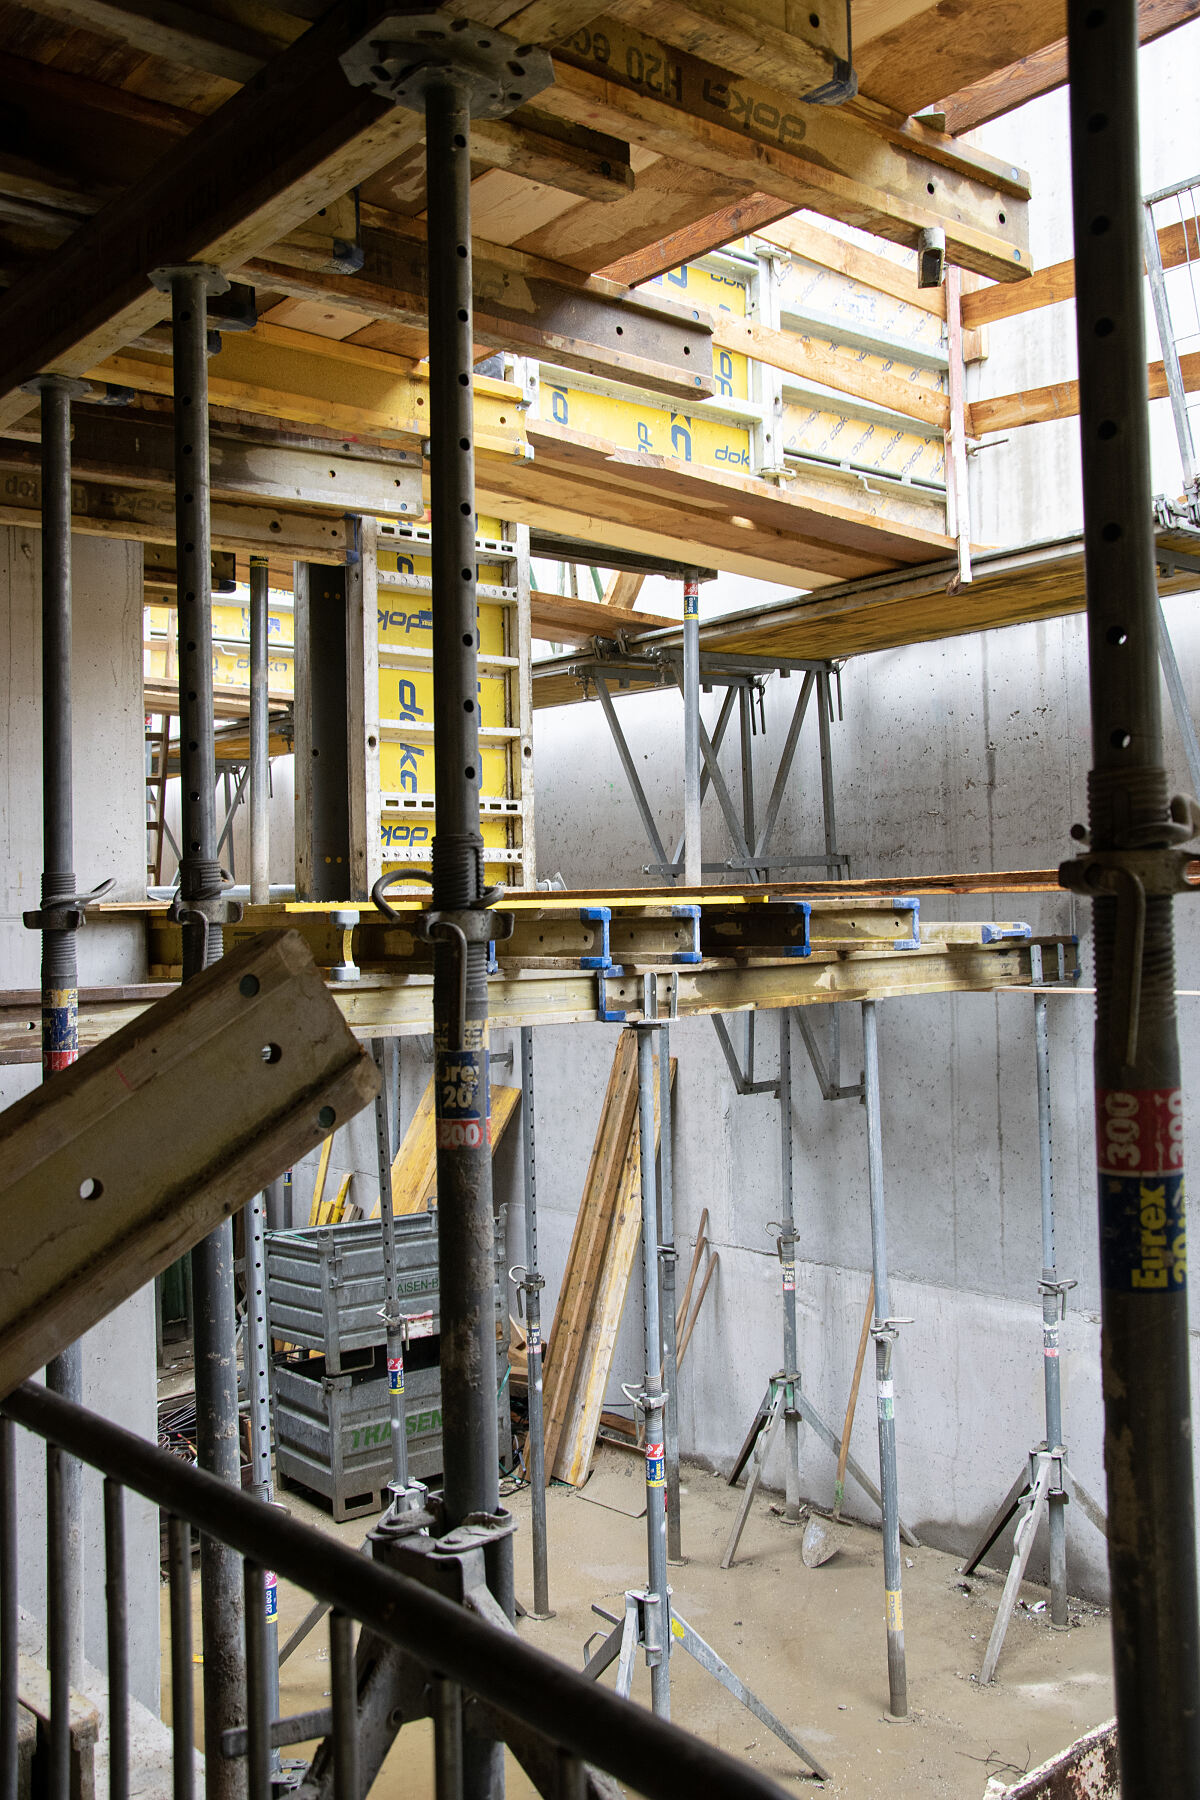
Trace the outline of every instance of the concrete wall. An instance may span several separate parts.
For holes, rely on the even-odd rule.
[[[883,1111],[893,1312],[910,1317],[896,1352],[896,1409],[904,1516],[932,1543],[965,1550],[1042,1434],[1039,1195],[1031,999],[1014,994],[915,998],[880,1009]],[[1084,815],[1089,748],[1084,627],[1076,617],[854,659],[843,676],[845,720],[833,727],[839,841],[863,876],[1050,866],[1071,850],[1066,828]],[[675,1129],[676,1217],[685,1256],[705,1207],[721,1264],[679,1385],[684,1452],[728,1468],[780,1353],[779,1268],[766,1223],[779,1215],[779,1114],[772,1098],[737,1098],[708,1021],[688,1021],[671,1032],[679,1067]],[[854,1102],[823,1103],[797,1037],[793,1054],[800,1361],[806,1389],[827,1420],[840,1431],[870,1274],[864,1114]],[[1050,1000],[1059,1272],[1073,1279],[1063,1351],[1066,1434],[1073,1466],[1093,1494],[1103,1495],[1089,997],[1083,992]],[[570,886],[638,884],[649,853],[599,708],[585,705],[536,715],[540,872],[560,869]],[[539,1033],[539,1246],[553,1308],[617,1032],[600,1027]],[[1021,431],[973,460],[974,538],[1010,546],[1076,532],[1082,517],[1075,421]],[[1042,100],[979,134],[986,147],[1030,168],[1034,179],[1033,239],[1036,266],[1071,255],[1065,95]],[[1200,66],[1200,26],[1188,27],[1143,52],[1146,189],[1192,172],[1187,123]],[[1067,305],[991,327],[991,357],[970,376],[974,393],[1002,393],[1074,373],[1074,310]],[[626,698],[620,714],[665,837],[682,827],[681,709],[677,698]],[[1022,917],[1042,932],[1079,931],[1089,984],[1089,909],[1057,895],[926,902],[927,918]],[[803,745],[779,822],[779,855],[821,849],[816,737]],[[1176,907],[1184,1084],[1200,1066],[1200,942],[1194,908]],[[1075,1511],[1069,1521],[1072,1587],[1098,1597],[1107,1585],[1102,1542]],[[794,686],[771,682],[757,793],[763,807],[790,712]],[[1200,630],[1190,596],[1166,604],[1187,691],[1200,685]],[[609,1389],[610,1405],[640,1369],[640,1302],[633,1292]],[[1166,403],[1153,407],[1156,487],[1178,492],[1178,466]],[[834,1461],[809,1432],[802,1447],[804,1488],[819,1501],[832,1498]],[[877,1470],[870,1371],[852,1437],[855,1456]],[[854,1008],[844,1007],[845,1081],[861,1069],[861,1027]],[[705,855],[728,854],[727,835],[714,804],[705,805]],[[762,1018],[759,1076],[775,1071],[775,1020]],[[1168,716],[1168,759],[1178,786],[1187,785],[1177,734]],[[710,729],[720,696],[703,702]]]
[[[84,891],[113,876],[115,899],[134,899],[144,892],[143,721],[141,706],[142,555],[140,545],[78,536],[73,539],[74,865]],[[21,912],[37,905],[41,867],[41,748],[40,533],[0,527],[0,678],[5,683],[0,719],[0,945],[5,989],[38,987],[41,939],[22,928]],[[152,1438],[156,1437],[154,1315],[149,1287],[84,1338],[85,1403],[116,1422]],[[158,1523],[157,1512],[131,1496],[128,1510],[130,1603],[138,1628],[131,1636],[131,1678],[137,1698],[158,1707]],[[44,1609],[44,1461],[41,1443],[21,1434],[19,1474],[22,1604],[39,1615]],[[104,1668],[103,1533],[99,1478],[88,1474],[83,1519],[85,1652],[91,1663]],[[145,979],[140,937],[135,930],[109,927],[77,934],[81,986]],[[0,1107],[8,1105],[41,1079],[37,1062],[0,1068]]]

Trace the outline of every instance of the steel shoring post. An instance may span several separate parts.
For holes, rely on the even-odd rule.
[[[41,399],[41,566],[43,862],[40,915],[25,918],[41,927],[42,1080],[72,1065],[78,1059],[78,982],[75,930],[81,914],[69,905],[76,893],[73,853],[71,637],[72,631],[71,548],[70,411],[71,396],[86,391],[83,384],[48,375],[34,383]],[[47,1558],[57,1566],[62,1592],[47,1594],[51,1683],[51,1753],[65,1783],[69,1750],[69,1694],[83,1657],[82,1470],[77,1461],[55,1452],[54,1480],[47,1460]],[[79,1404],[83,1398],[81,1345],[67,1346],[47,1367],[46,1380],[51,1390]]]
[[[799,1518],[800,1500],[799,1455],[800,1418],[795,1406],[795,1390],[799,1385],[797,1315],[795,1281],[795,1243],[790,1028],[790,1009],[779,1008],[779,1082],[782,1215],[779,1248],[782,1270],[783,1316],[783,1362],[785,1442],[785,1516],[793,1522]]]
[[[1200,1682],[1188,1354],[1183,1148],[1171,895],[1183,882],[1162,874],[1174,844],[1191,832],[1169,803],[1162,744],[1143,304],[1137,93],[1137,7],[1134,0],[1068,0],[1068,50],[1093,767],[1089,777],[1089,847],[1061,879],[1093,896],[1097,1006],[1095,1040],[1103,1375],[1113,1645],[1121,1788],[1126,1800],[1164,1794],[1196,1794],[1200,1765]]]
[[[666,1533],[668,1563],[683,1562],[681,1543],[679,1445],[677,1382],[676,1291],[677,1252],[675,1246],[672,1125],[669,1028],[661,1027],[659,1047],[660,1178],[658,1244],[662,1314],[663,1358],[663,1379],[666,1395],[664,1426]]]
[[[266,905],[269,901],[270,870],[269,863],[269,772],[268,603],[269,566],[267,557],[251,556],[249,567],[250,603],[250,673],[249,770],[251,851],[250,896],[252,903]]]
[[[670,1625],[667,1571],[666,1486],[663,1423],[662,1342],[657,1244],[658,1212],[656,1195],[654,1093],[654,1027],[637,1027],[640,1167],[642,1219],[642,1265],[644,1308],[644,1379],[637,1403],[645,1418],[648,1581],[645,1597],[644,1650],[651,1677],[652,1709],[657,1716],[670,1718]]]
[[[883,1523],[883,1540],[890,1714],[904,1718],[908,1713],[903,1618],[899,1512],[892,1371],[892,1355],[895,1327],[891,1320],[887,1265],[876,1002],[862,1002],[872,1251],[875,1292],[875,1324],[878,1425]]]
[[[541,1317],[541,1278],[538,1271],[535,1119],[534,1040],[532,1027],[522,1027],[520,1036],[522,1067],[522,1139],[524,1188],[525,1263],[523,1287],[526,1309],[528,1420],[527,1458],[531,1493],[531,1523],[534,1601],[533,1616],[540,1619],[552,1616],[549,1603],[543,1398],[544,1394]]]
[[[109,1763],[109,1800],[128,1800],[130,1775],[128,1607],[124,1488],[107,1476],[103,1484],[106,1585],[106,1615]]]
[[[752,854],[756,837],[753,750],[753,716],[754,692],[748,685],[739,689],[739,706],[741,785],[744,836],[748,851]],[[758,869],[747,871],[748,879],[758,879]]]
[[[246,1276],[247,1310],[245,1357],[249,1408],[252,1490],[266,1505],[274,1501],[271,1471],[271,1446],[269,1356],[266,1304],[265,1259],[266,1196],[261,1192],[253,1197],[246,1208]],[[272,1722],[279,1714],[279,1682],[277,1590],[273,1574],[268,1570],[263,1595],[265,1634],[263,1653],[269,1715]],[[271,1749],[271,1770],[277,1774],[281,1766],[277,1749]]]
[[[152,280],[171,294],[174,401],[175,499],[180,730],[181,858],[178,912],[182,927],[184,980],[219,960],[223,947],[220,917],[221,875],[217,852],[211,610],[211,564],[206,299],[229,285],[219,272],[198,264],[154,271]],[[192,1251],[198,1465],[236,1488],[241,1479],[232,1226],[227,1222]],[[237,1555],[211,1537],[201,1535],[201,1613],[204,1666],[204,1734],[209,1745],[242,1722],[245,1669],[243,1634],[243,1584]],[[247,1780],[242,1762],[209,1755],[205,1775],[207,1800],[241,1800]]]
[[[1062,1431],[1059,1328],[1062,1309],[1062,1291],[1057,1279],[1053,1184],[1048,1024],[1046,995],[1034,994],[1037,1083],[1042,1254],[1043,1360],[1047,1452],[1058,1453],[1062,1451]],[[1066,1628],[1068,1619],[1065,1495],[1061,1483],[1048,1494],[1048,1522],[1052,1624]]]
[[[849,870],[837,857],[837,838],[830,727],[831,723],[832,701],[829,667],[827,664],[817,675],[818,729],[823,821],[827,870],[834,869],[839,877],[847,875]],[[830,1008],[830,1077],[835,1086],[841,1085],[841,1010],[835,1005]]]
[[[721,707],[711,740],[715,752],[719,752],[737,699],[738,689],[731,686],[727,691]],[[677,838],[672,864],[679,864],[684,852],[686,841],[686,831]],[[700,799],[702,803],[711,781],[707,767],[702,769],[700,780]]]
[[[435,798],[435,835],[432,853],[434,911],[456,912],[478,906],[484,894],[483,845],[479,822],[480,760],[474,499],[470,116],[467,94],[450,73],[432,80],[425,93],[428,241]],[[444,1500],[447,1525],[452,1529],[471,1515],[497,1515],[500,1506],[494,1289],[494,1234],[488,1114],[486,942],[467,942],[458,927],[435,940],[434,1007],[442,1402],[450,1426],[444,1436]],[[468,1734],[464,1739],[464,1788],[469,1800],[504,1794],[503,1748]],[[486,1554],[488,1585],[510,1617],[513,1611],[511,1540],[503,1538]],[[465,973],[465,1017],[460,1015],[460,977]]]
[[[700,710],[699,629],[699,581],[689,576],[684,585],[683,660],[682,685],[684,712],[684,882],[687,887],[699,887],[702,881]]]
[[[383,1321],[385,1325],[392,1454],[391,1504],[407,1507],[409,1491],[403,1324],[399,1301],[399,1280],[396,1254],[394,1203],[391,1175],[392,1158],[389,1122],[386,1039],[372,1039],[372,1054],[380,1073],[380,1088],[375,1101],[375,1115],[384,1289]]]

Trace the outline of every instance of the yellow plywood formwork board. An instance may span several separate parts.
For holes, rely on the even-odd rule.
[[[214,681],[219,685],[249,689],[249,607],[234,603],[213,602],[212,613],[213,654],[212,658]],[[174,676],[177,666],[175,655],[176,619],[175,608],[153,603],[145,607],[145,652],[144,671],[146,676],[160,680]],[[293,616],[290,609],[271,609],[268,619],[268,684],[272,695],[292,695],[294,682]]]
[[[433,579],[429,544],[393,534],[378,540],[378,611],[381,831],[382,865],[385,869],[429,861],[434,831],[435,762],[433,737],[432,596],[427,585],[398,586],[387,581],[390,575],[425,585]],[[507,659],[513,637],[507,616],[514,610],[508,602],[480,599],[477,610],[481,667],[478,685],[480,715],[481,827],[485,850],[510,851],[510,815],[505,806],[515,799],[511,747],[517,734],[509,703],[510,684],[504,667],[490,667],[488,659]],[[499,588],[505,581],[505,561],[480,558],[476,566],[479,585]],[[501,521],[481,516],[477,522],[477,545],[502,542]],[[496,882],[512,881],[511,859],[484,862],[487,879]]]

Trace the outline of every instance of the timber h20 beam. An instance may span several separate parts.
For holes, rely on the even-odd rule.
[[[487,942],[504,934],[501,920],[488,912],[500,890],[485,891],[479,800],[482,773],[479,735],[475,517],[470,169],[470,118],[502,116],[551,83],[549,57],[487,28],[431,11],[389,18],[340,60],[348,78],[403,107],[424,109],[428,229],[435,806],[431,912],[424,916],[434,942],[434,1023],[443,1409],[455,1426],[444,1437],[444,1507],[448,1528],[488,1521],[496,1528],[484,1558],[489,1588],[511,1618],[513,1611],[511,1539],[499,1499],[492,1199],[487,1036]],[[465,1798],[503,1795],[502,1747],[466,1733],[461,1744]]]
[[[1088,847],[1059,870],[1062,884],[1093,899],[1097,1003],[1095,1053],[1105,1435],[1114,1659],[1121,1788],[1126,1799],[1195,1792],[1200,1756],[1200,1672],[1189,1382],[1182,1114],[1174,971],[1173,895],[1186,889],[1184,842],[1196,833],[1196,801],[1169,797],[1161,725],[1143,301],[1137,93],[1137,7],[1133,0],[1069,0],[1068,45],[1093,767],[1089,776],[1089,828],[1073,828]]]

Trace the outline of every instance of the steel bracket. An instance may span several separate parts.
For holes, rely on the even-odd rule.
[[[418,8],[386,18],[338,59],[351,86],[369,86],[379,96],[397,105],[423,111],[427,91],[432,87],[454,84],[465,99],[473,118],[500,118],[553,84],[553,69],[549,54],[494,29],[430,8]]]
[[[73,931],[82,927],[86,922],[86,911],[89,906],[98,902],[115,884],[111,877],[86,895],[76,895],[58,898],[40,908],[22,912],[23,925],[30,930],[60,930]]]
[[[899,1335],[899,1327],[912,1324],[916,1321],[911,1317],[890,1317],[873,1320],[869,1334],[878,1342],[896,1343]]]
[[[353,931],[360,921],[360,912],[356,909],[335,909],[331,914],[332,923],[342,934],[342,960],[329,968],[328,977],[332,983],[353,983],[360,979],[361,971],[354,961],[353,950]]]
[[[517,1293],[518,1318],[524,1318],[524,1295],[539,1292],[546,1286],[545,1278],[538,1274],[530,1274],[525,1265],[515,1265],[507,1271]]]
[[[664,1023],[678,1018],[678,1004],[679,984],[677,971],[672,970],[664,972],[648,971],[641,975],[643,1000],[642,1011],[642,1023],[649,1025]],[[660,1010],[659,987],[660,979],[667,985],[667,1008],[665,1013]]]
[[[1166,845],[1096,851],[1090,850],[1059,865],[1059,883],[1068,890],[1089,897],[1112,897],[1117,901],[1113,977],[1118,1013],[1115,1026],[1124,1039],[1125,1062],[1131,1066],[1136,1060],[1139,1035],[1143,956],[1147,899],[1197,891],[1186,875],[1192,857],[1181,845],[1195,837],[1200,819],[1200,808],[1192,797],[1174,796],[1170,804],[1170,820],[1155,828],[1176,841]],[[1087,837],[1086,829],[1076,825],[1071,832],[1078,839]]]
[[[1038,1291],[1042,1296],[1055,1298],[1058,1303],[1058,1316],[1060,1321],[1065,1319],[1066,1311],[1066,1294],[1078,1285],[1077,1279],[1039,1280]]]

